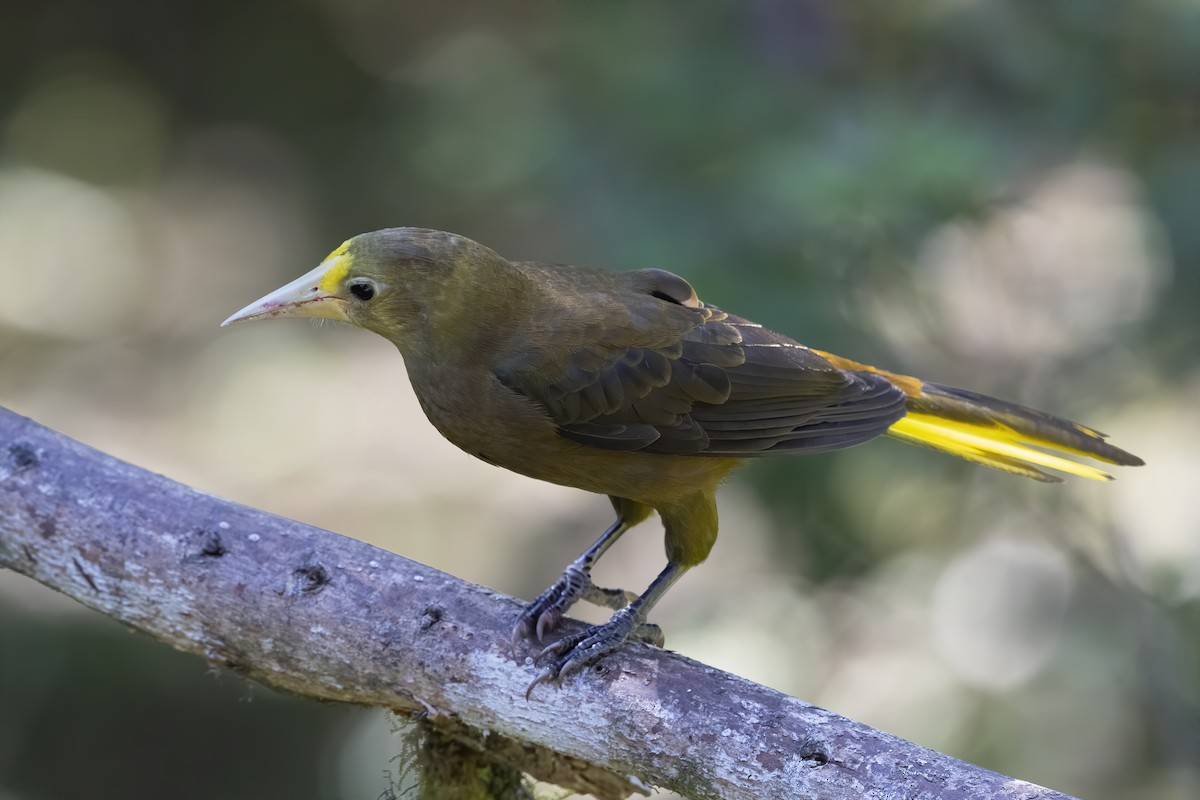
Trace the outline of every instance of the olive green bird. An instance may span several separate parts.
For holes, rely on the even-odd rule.
[[[885,434],[1040,481],[1059,482],[1047,469],[1096,480],[1112,479],[1104,471],[1064,456],[1086,456],[1116,465],[1142,465],[1142,460],[1108,443],[1093,429],[1045,413],[975,393],[897,375],[808,347],[700,300],[686,280],[666,271],[651,269],[620,273],[577,267],[507,260],[484,246],[456,234],[416,228],[392,228],[355,236],[329,255],[317,268],[236,313],[223,323],[287,316],[341,320],[381,335],[398,347],[423,411],[444,437],[473,456],[530,477],[608,495],[617,520],[521,614],[514,629],[514,646],[531,634],[541,641],[576,601],[586,599],[617,609],[608,622],[558,640],[537,655],[547,665],[531,684],[560,679],[618,648],[631,637],[658,638],[646,614],[688,569],[706,560],[718,533],[715,491],[731,470],[750,458],[820,453],[849,447]],[[654,512],[664,525],[667,565],[641,596],[595,587],[590,576],[593,565],[627,530]]]

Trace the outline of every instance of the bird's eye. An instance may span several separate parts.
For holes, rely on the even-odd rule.
[[[369,282],[357,282],[350,284],[349,291],[356,298],[363,301],[367,301],[373,298],[376,292],[375,286]]]

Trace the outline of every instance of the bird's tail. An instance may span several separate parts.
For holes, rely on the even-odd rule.
[[[1061,478],[1042,471],[1041,467],[1095,480],[1112,480],[1112,476],[1098,468],[1064,457],[1068,455],[1084,456],[1117,465],[1138,466],[1144,463],[1141,459],[1106,442],[1105,434],[1077,423],[1030,408],[969,391],[926,382],[833,357],[837,366],[881,374],[907,394],[907,414],[888,429],[887,434],[910,443],[926,446],[979,463],[1045,482],[1061,482]]]
[[[1136,466],[1144,464],[1141,459],[1106,442],[1104,434],[1077,423],[1026,407],[965,390],[924,382],[919,395],[908,397],[908,414],[889,428],[888,434],[898,439],[948,452],[966,459],[1046,482],[1060,482],[1061,478],[1040,471],[1039,466],[1095,480],[1112,480],[1112,476],[1097,468],[1063,457],[1067,454],[1089,457],[1117,465]]]

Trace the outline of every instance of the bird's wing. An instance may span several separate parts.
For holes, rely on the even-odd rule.
[[[816,453],[843,448],[870,440],[883,433],[906,413],[906,395],[880,374],[840,370],[818,354],[784,336],[731,315],[726,322],[741,333],[742,363],[726,370],[732,388],[727,402],[717,405],[699,404],[689,413],[693,423],[704,429],[709,439],[708,454],[742,457],[781,454],[799,451]]]
[[[495,371],[501,383],[541,404],[566,438],[598,448],[668,454],[749,457],[799,451],[818,452],[846,447],[878,436],[905,413],[905,394],[879,375],[841,370],[820,355],[783,336],[700,302],[686,280],[656,269],[622,274],[620,290],[605,296],[614,302],[593,304],[582,317],[586,322],[562,340],[574,342],[571,348],[556,348],[555,353],[521,352]]]

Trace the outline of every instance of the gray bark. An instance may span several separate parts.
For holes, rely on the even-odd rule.
[[[771,798],[859,799],[1032,798],[1069,800],[1065,795],[957,760],[670,652],[633,644],[559,687],[539,687],[528,702],[524,691],[537,670],[511,654],[509,639],[521,602],[355,540],[209,496],[111,457],[0,408],[0,566],[15,570],[162,641],[268,685],[315,698],[417,712],[475,747],[568,788],[616,799],[636,790],[638,780],[692,797],[756,800]]]

